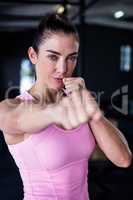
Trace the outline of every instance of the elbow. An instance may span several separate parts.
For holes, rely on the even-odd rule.
[[[132,161],[132,155],[129,155],[129,158],[124,161],[122,166],[123,168],[127,168],[131,165]]]
[[[128,155],[124,157],[123,157],[118,161],[120,162],[116,164],[118,167],[127,168],[131,165],[132,161],[132,153],[130,153],[132,152],[128,153]]]

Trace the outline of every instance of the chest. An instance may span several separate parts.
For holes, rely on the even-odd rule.
[[[30,170],[39,169],[43,169],[54,170],[59,169],[71,163],[73,163],[79,161],[83,159],[89,159],[89,158],[95,147],[95,141],[93,135],[91,131],[87,125],[82,125],[81,127],[75,130],[65,132],[61,129],[58,128],[54,126],[52,126],[38,133],[33,134],[30,138],[26,140],[22,143],[14,146],[11,150],[14,158],[19,168],[24,168]]]
[[[81,129],[76,132],[65,134],[67,133],[63,133],[58,130],[52,132],[47,135],[45,135],[45,139],[41,140],[35,147],[35,151],[38,158],[43,166],[46,166],[47,169],[52,170],[63,167],[69,163],[84,159],[89,159],[90,156],[95,146],[95,142],[92,134],[89,128],[87,127],[82,129]]]

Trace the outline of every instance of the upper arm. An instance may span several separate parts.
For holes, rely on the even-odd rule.
[[[2,130],[3,132],[4,129],[9,116],[18,106],[20,104],[20,100],[18,99],[5,99],[7,100],[2,100],[4,101],[0,102],[0,130]]]

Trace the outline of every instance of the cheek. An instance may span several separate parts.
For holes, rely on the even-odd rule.
[[[72,69],[67,70],[66,76],[69,77],[71,77],[75,68],[70,68]]]
[[[46,60],[40,63],[39,64],[40,69],[41,73],[49,75],[47,74],[49,74],[53,72],[54,70],[54,68],[52,64],[50,64],[52,63],[48,61],[50,60]]]
[[[76,66],[76,62],[74,63],[69,64],[68,69],[68,73],[71,74],[72,74]]]

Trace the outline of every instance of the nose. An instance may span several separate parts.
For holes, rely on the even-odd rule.
[[[57,64],[56,72],[62,74],[66,73],[67,69],[67,64],[65,62],[61,62]]]

